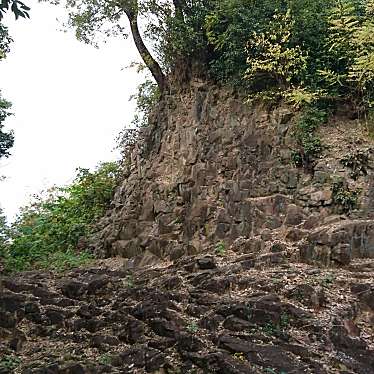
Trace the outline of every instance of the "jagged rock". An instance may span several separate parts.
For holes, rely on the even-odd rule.
[[[116,346],[120,344],[120,341],[115,336],[96,334],[92,336],[91,341],[91,345],[92,347],[101,348],[101,347],[106,345],[111,346]]]
[[[0,318],[7,318],[6,328],[0,326],[0,355],[16,355],[22,358],[19,372],[27,373],[64,372],[83,372],[89,374],[132,372],[164,374],[171,370],[186,372],[193,370],[212,373],[261,373],[268,368],[277,371],[327,373],[330,368],[343,367],[353,374],[370,374],[373,370],[371,329],[373,268],[369,261],[352,263],[349,269],[323,269],[304,264],[274,263],[270,266],[245,268],[242,263],[253,259],[254,263],[263,256],[283,254],[284,242],[270,241],[267,249],[274,245],[273,253],[239,255],[234,252],[221,256],[208,255],[214,260],[215,268],[202,270],[198,265],[201,255],[185,257],[173,263],[167,262],[154,266],[132,269],[131,284],[125,283],[130,273],[96,268],[78,269],[63,275],[41,273],[45,280],[44,292],[57,295],[52,299],[33,296],[34,287],[18,289],[19,293],[9,291],[0,294],[3,309]],[[17,284],[33,284],[25,273],[17,276]],[[67,292],[74,300],[61,296]],[[66,300],[59,306],[59,300]]]
[[[86,284],[72,280],[68,280],[67,282],[61,285],[61,288],[63,295],[69,298],[73,299],[77,299],[83,295],[87,288]]]
[[[2,311],[0,314],[0,327],[5,328],[14,328],[16,325],[17,321],[13,313],[7,312]]]
[[[230,316],[225,319],[225,320],[223,324],[223,327],[229,330],[234,331],[242,332],[247,330],[255,326],[255,324],[251,323],[248,322],[242,319],[238,318],[234,316]]]
[[[11,293],[3,293],[1,294],[0,295],[0,309],[10,312],[16,312],[22,310],[25,302],[26,298],[25,296],[21,294]]]
[[[215,262],[213,257],[207,256],[197,260],[197,263],[200,269],[204,270],[211,269],[215,269],[217,266]]]
[[[182,333],[181,332],[178,336],[177,340],[178,348],[183,351],[193,352],[197,352],[202,350],[204,347],[204,343],[198,338],[190,334]]]
[[[130,344],[134,344],[140,341],[144,333],[144,324],[141,322],[135,319],[130,319],[132,320],[128,321],[123,331],[120,332],[119,337],[120,340],[126,342]]]
[[[361,283],[357,284],[352,284],[351,289],[352,292],[357,295],[359,299],[365,306],[373,311],[374,311],[374,289],[373,285],[365,283]]]
[[[164,258],[175,260],[185,255],[203,252],[219,241],[236,253],[262,255],[269,242],[279,240],[299,250],[293,257],[308,263],[319,263],[325,266],[346,266],[354,258],[374,258],[374,214],[370,204],[371,172],[361,178],[358,186],[362,191],[359,201],[365,202],[367,208],[358,206],[354,213],[343,216],[337,215],[338,207],[333,195],[331,175],[339,169],[339,176],[349,178],[349,170],[345,170],[340,163],[342,148],[351,148],[356,134],[344,121],[333,121],[334,125],[319,129],[321,139],[334,139],[329,149],[324,149],[322,157],[315,163],[313,173],[291,166],[290,160],[295,143],[292,127],[292,108],[269,108],[245,105],[244,98],[232,101],[223,89],[205,82],[204,94],[188,89],[175,95],[167,95],[150,119],[148,129],[142,132],[141,147],[137,147],[129,158],[131,171],[123,181],[114,197],[113,208],[98,225],[99,230],[91,242],[95,253],[103,257],[120,255],[129,259],[127,268],[134,268],[136,260],[150,265],[141,259],[145,252],[151,253],[157,263]],[[204,115],[197,115],[196,102],[200,108],[204,107]],[[366,148],[372,142],[366,139],[361,142]],[[374,169],[370,157],[368,170]],[[279,115],[283,111],[288,115]]]
[[[165,320],[163,319],[155,319],[151,320],[150,325],[154,332],[158,335],[163,337],[174,338],[178,335],[179,328],[178,327],[174,322]]]
[[[316,288],[310,285],[306,284],[300,284],[288,292],[289,297],[294,298],[299,301],[305,305],[316,308],[321,307],[327,302],[324,290],[320,287]]]
[[[65,314],[62,310],[54,308],[47,308],[45,312],[45,314],[47,318],[49,323],[53,325],[61,325],[63,322],[65,318]]]

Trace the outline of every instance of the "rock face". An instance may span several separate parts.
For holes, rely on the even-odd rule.
[[[264,265],[263,256],[237,254],[228,250],[219,256],[212,252],[207,255],[186,256],[178,260],[126,271],[112,259],[64,273],[28,272],[0,280],[0,374],[17,374],[80,374],[122,373],[135,374],[236,374],[291,373],[330,374],[334,373],[369,374],[374,373],[374,260],[353,260],[349,268],[323,269],[307,264],[289,264],[281,262]]]
[[[284,107],[271,110],[259,107],[251,107],[233,93],[208,85],[200,85],[187,93],[165,98],[151,120],[151,125],[144,132],[142,150],[134,149],[128,160],[128,175],[116,192],[112,209],[99,224],[99,231],[93,241],[96,253],[102,257],[119,256],[130,258],[150,252],[154,257],[174,259],[202,252],[216,243],[229,247],[239,239],[247,243],[237,250],[267,253],[275,241],[280,241],[294,258],[305,262],[329,265],[346,265],[354,258],[374,257],[374,214],[373,193],[374,179],[370,168],[374,165],[371,155],[371,142],[363,137],[364,130],[357,131],[357,124],[336,118],[320,129],[322,140],[327,146],[311,173],[292,165],[291,156],[294,145],[293,127],[298,114]],[[332,185],[335,177],[343,177],[351,188],[361,188],[360,201],[361,207],[348,216],[340,214],[334,200]],[[339,161],[349,153],[366,148],[370,158],[363,174],[358,176]]]

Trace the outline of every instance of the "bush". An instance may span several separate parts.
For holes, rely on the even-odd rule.
[[[6,100],[2,98],[0,90],[0,158],[10,156],[9,149],[13,147],[14,141],[14,136],[12,131],[7,132],[3,130],[4,122],[8,117],[13,114],[9,111],[11,107],[11,103]]]
[[[295,131],[295,137],[299,148],[293,152],[292,158],[296,166],[303,166],[307,169],[311,168],[315,159],[319,157],[322,151],[322,141],[316,133],[321,124],[325,122],[327,118],[326,111],[310,107],[304,110],[296,124]]]
[[[300,46],[292,46],[291,42],[292,32],[295,22],[291,14],[290,9],[284,14],[275,14],[269,23],[268,30],[262,33],[253,32],[247,46],[247,51],[248,55],[247,62],[246,78],[250,80],[252,89],[256,91],[258,88],[265,89],[269,86],[272,87],[278,87],[284,90],[290,87],[294,83],[298,83],[303,76],[307,65],[307,60],[306,55],[302,50]]]
[[[361,192],[359,189],[351,190],[344,179],[338,179],[333,182],[332,188],[332,192],[333,202],[337,209],[339,213],[349,214],[350,212],[358,207],[358,200]]]
[[[93,256],[84,248],[79,248],[81,239],[86,238],[92,233],[94,223],[102,216],[109,205],[120,174],[118,163],[102,163],[93,173],[87,169],[79,169],[75,179],[71,185],[64,187],[54,187],[44,195],[36,196],[33,203],[22,209],[11,229],[9,236],[9,242],[5,249],[4,260],[5,266],[8,271],[35,268],[50,268],[63,269],[67,267],[76,266],[86,261]]]

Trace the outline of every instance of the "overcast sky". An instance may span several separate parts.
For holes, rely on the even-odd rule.
[[[31,19],[14,21],[12,16],[8,14],[5,21],[14,40],[11,52],[6,60],[0,63],[0,88],[4,97],[12,102],[15,116],[7,120],[7,127],[15,129],[16,143],[12,151],[13,157],[0,162],[0,175],[4,175],[8,178],[0,183],[0,204],[10,218],[14,216],[19,207],[27,203],[30,195],[54,184],[65,184],[71,180],[77,167],[93,167],[100,161],[106,161],[118,157],[112,151],[115,144],[114,139],[120,130],[130,123],[133,115],[134,105],[128,101],[130,95],[134,93],[139,79],[133,69],[122,69],[139,58],[130,40],[112,40],[98,50],[75,40],[73,32],[61,33],[61,23],[55,18],[62,18],[64,14],[63,10],[48,4],[32,3],[26,2],[32,6]]]

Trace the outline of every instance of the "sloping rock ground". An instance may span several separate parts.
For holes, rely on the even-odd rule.
[[[187,374],[210,373],[230,374],[249,373],[291,374],[306,373],[374,374],[374,260],[354,260],[345,268],[329,269],[291,262],[288,253],[280,244],[261,254],[239,252],[238,246],[245,247],[249,243],[241,242],[230,248],[223,248],[198,256],[186,256],[173,262],[158,262],[148,266],[129,269],[130,264],[120,259],[105,260],[62,274],[55,274],[48,272],[29,272],[2,279],[0,294],[0,373],[48,374],[121,373]],[[157,260],[150,255],[149,262]]]
[[[125,161],[129,171],[117,190],[111,208],[98,226],[98,232],[92,240],[94,251],[100,257],[122,256],[129,259],[147,250],[160,258],[174,260],[186,254],[191,255],[205,252],[210,245],[223,241],[227,247],[240,237],[265,244],[280,239],[293,248],[300,261],[327,266],[346,263],[355,258],[374,258],[374,144],[363,124],[338,113],[331,117],[329,123],[321,126],[319,134],[325,147],[311,171],[295,167],[292,161],[292,151],[296,148],[294,130],[300,113],[287,107],[269,108],[245,104],[245,99],[211,84],[191,85],[191,90],[166,97],[150,118],[150,126],[145,129],[139,146],[135,146]],[[340,213],[332,193],[335,178],[342,178],[352,191],[360,189],[358,208],[348,216]],[[367,159],[361,164],[344,164],[341,160],[363,153]]]

